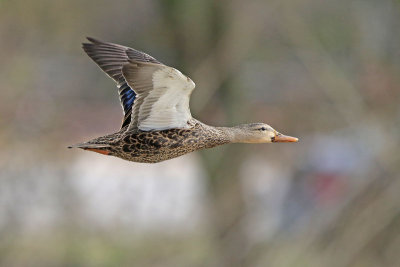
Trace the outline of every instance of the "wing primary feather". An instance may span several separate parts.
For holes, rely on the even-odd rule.
[[[128,85],[122,74],[122,67],[127,64],[131,64],[130,61],[133,60],[140,62],[150,62],[154,64],[162,64],[161,62],[143,52],[131,48],[116,44],[105,42],[92,37],[87,37],[88,42],[82,44],[82,48],[93,61],[111,78],[117,83],[118,90],[122,107],[124,111],[124,117],[121,129],[122,128],[130,123],[131,119],[132,107],[136,98],[136,93],[131,86]]]
[[[189,108],[189,101],[190,95],[195,86],[193,82],[179,71],[165,65],[149,55],[140,51],[120,45],[101,41],[91,37],[87,37],[88,43],[82,43],[83,49],[94,62],[109,76],[117,83],[118,90],[122,107],[124,111],[124,117],[121,128],[125,127],[129,125],[128,129],[134,128],[138,128],[142,130],[159,130],[173,128],[183,128],[187,127],[187,123],[191,116]]]

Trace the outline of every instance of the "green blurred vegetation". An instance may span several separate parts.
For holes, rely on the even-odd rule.
[[[387,0],[329,1],[226,1],[139,0],[99,1],[10,1],[2,0],[0,4],[0,158],[0,266],[336,266],[399,266],[400,232],[399,134],[400,130],[400,2]],[[120,163],[98,155],[66,150],[66,145],[115,131],[120,125],[122,115],[114,83],[96,67],[79,47],[86,35],[142,50],[189,75],[197,84],[191,100],[192,115],[210,125],[230,125],[248,122],[266,122],[282,133],[300,137],[300,143],[287,145],[231,145],[201,152],[182,161],[172,160],[160,166],[140,166],[134,163]],[[191,212],[196,215],[177,222],[173,231],[167,226],[174,221],[173,214],[155,228],[137,228],[136,220],[121,223],[128,213],[138,209],[151,218],[159,213],[179,213],[181,202],[155,208],[144,206],[121,208],[105,224],[96,211],[113,212],[107,204],[122,195],[133,205],[147,198],[157,201],[172,181],[167,179],[169,167],[179,170],[187,161],[201,168],[193,170],[202,178],[201,199],[187,197],[202,208]],[[137,179],[146,167],[161,183],[159,191],[140,198],[129,180],[117,180],[122,176]],[[87,179],[97,185],[89,193],[104,192],[99,199],[78,192]],[[111,186],[105,177],[120,181],[121,186],[110,194],[102,187]],[[97,171],[107,165],[103,178]],[[182,193],[179,189],[171,190],[171,195]],[[92,209],[84,210],[90,200]]]

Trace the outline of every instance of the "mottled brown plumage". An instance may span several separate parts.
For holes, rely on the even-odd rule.
[[[125,114],[121,129],[116,133],[96,138],[90,141],[69,147],[75,147],[136,162],[154,163],[177,157],[200,149],[209,148],[229,143],[260,143],[283,142],[296,142],[297,138],[282,135],[266,124],[262,123],[245,124],[233,127],[217,127],[209,126],[191,117],[189,107],[189,99],[191,92],[194,88],[194,83],[187,77],[178,71],[161,63],[152,57],[142,52],[123,46],[99,41],[92,38],[88,38],[91,43],[82,44],[85,51],[95,61],[98,66],[117,82],[122,106]]]
[[[106,144],[110,146],[99,149],[104,150],[105,154],[122,158],[130,161],[148,163],[154,163],[177,157],[201,149],[210,148],[231,142],[227,137],[223,135],[221,130],[206,125],[193,119],[193,127],[186,129],[170,129],[158,131],[147,131],[133,130],[127,131],[123,128],[120,132],[93,140],[87,143],[100,144]]]

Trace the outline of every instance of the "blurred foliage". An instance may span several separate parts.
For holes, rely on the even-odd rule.
[[[302,266],[399,266],[400,232],[399,134],[400,130],[400,2],[390,0],[286,1],[210,1],[155,0],[83,1],[13,1],[1,0],[0,5],[0,47],[2,62],[0,66],[0,266]],[[254,121],[264,121],[283,133],[300,137],[300,143],[287,145],[233,145],[200,152],[201,158],[190,157],[186,160],[201,167],[194,171],[203,177],[204,193],[198,201],[202,211],[196,209],[172,231],[168,226],[173,216],[154,229],[137,229],[137,222],[121,223],[134,208],[120,209],[109,223],[102,223],[100,216],[89,219],[91,212],[114,211],[105,205],[115,197],[130,195],[125,201],[134,205],[141,198],[129,192],[132,181],[120,180],[121,186],[113,195],[102,194],[99,203],[79,191],[79,180],[94,179],[96,186],[90,192],[102,191],[109,181],[97,177],[99,169],[111,160],[94,154],[85,154],[86,161],[80,168],[81,151],[72,152],[65,149],[68,144],[115,131],[120,125],[121,113],[114,83],[96,68],[80,47],[86,35],[140,49],[189,75],[197,84],[191,100],[192,115],[211,125],[230,125]],[[114,166],[103,171],[106,178],[115,179],[125,175],[134,179],[146,168],[159,179],[162,190],[147,197],[156,201],[167,187],[165,167],[182,168],[181,160],[170,160],[160,167],[113,161]],[[142,208],[151,215],[161,211],[173,214],[174,210],[164,206],[157,209]],[[95,210],[81,211],[88,201],[94,201]],[[81,174],[87,169],[90,178]]]

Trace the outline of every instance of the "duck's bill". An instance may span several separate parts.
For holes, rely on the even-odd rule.
[[[298,138],[284,135],[283,134],[279,134],[277,135],[276,135],[272,142],[298,142]]]

